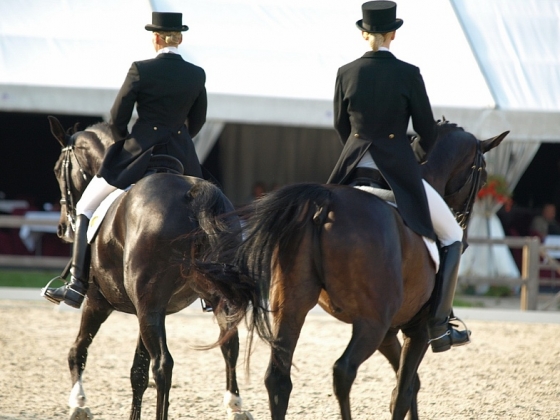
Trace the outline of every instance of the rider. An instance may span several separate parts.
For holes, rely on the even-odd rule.
[[[415,153],[428,153],[436,140],[436,126],[423,80],[418,68],[397,59],[389,50],[391,42],[395,39],[396,30],[403,24],[403,19],[396,19],[396,3],[389,1],[369,1],[362,5],[363,18],[356,23],[372,50],[366,53],[360,58],[340,68],[337,75],[334,100],[334,124],[344,147],[328,182],[353,185],[364,182],[374,184],[387,183],[393,190],[399,211],[407,225],[418,234],[433,240],[439,239],[441,260],[431,305],[430,319],[428,323],[429,341],[434,352],[447,351],[450,347],[469,343],[470,330],[458,331],[451,322],[454,318],[452,307],[462,249],[463,232],[441,196],[422,177]],[[408,122],[411,117],[415,131],[420,135],[412,147],[407,135]]]
[[[178,46],[182,41],[182,33],[189,28],[182,24],[182,13],[152,12],[152,23],[145,26],[146,30],[153,32],[152,43],[157,54],[155,58],[133,63],[111,109],[110,125],[116,142],[108,148],[99,172],[90,182],[76,206],[77,216],[70,273],[70,283],[58,288],[47,288],[44,292],[45,298],[57,304],[63,301],[72,307],[79,308],[87,292],[88,284],[86,258],[88,247],[86,235],[89,222],[94,212],[104,198],[118,188],[125,188],[138,181],[146,171],[152,154],[164,154],[177,158],[182,163],[185,175],[202,178],[202,171],[192,140],[206,122],[207,100],[205,85],[205,73],[203,69],[183,60],[178,51]],[[136,103],[138,118],[129,134],[127,129]]]

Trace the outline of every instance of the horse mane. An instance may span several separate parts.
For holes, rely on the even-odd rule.
[[[82,131],[76,131],[77,125],[74,126],[74,133],[71,134],[72,140],[70,140],[75,147],[75,150],[80,152],[85,158],[82,162],[85,166],[83,169],[92,176],[98,171],[107,148],[115,142],[109,123],[105,122],[99,122],[88,127]]]
[[[97,137],[105,149],[109,146],[115,142],[115,139],[109,123],[104,121],[93,124],[87,128],[83,131],[94,133]]]
[[[478,141],[474,135],[466,131],[461,127],[454,123],[449,122],[444,120],[442,123],[438,121],[437,128],[437,142],[447,141],[448,143],[451,140],[456,142],[458,144],[464,145],[469,147],[472,146],[472,142],[476,142]],[[447,148],[444,149],[440,148],[440,150],[444,150],[451,153],[447,154],[455,154],[452,148]]]
[[[437,134],[436,142],[432,149],[428,155],[426,164],[422,166],[423,175],[437,190],[436,185],[442,183],[446,179],[441,179],[441,175],[435,176],[435,174],[446,174],[449,178],[459,165],[459,163],[465,160],[474,148],[473,145],[478,141],[472,134],[466,131],[461,127],[444,119],[443,121],[438,121],[436,130]]]
[[[451,132],[456,131],[464,131],[464,129],[460,126],[445,119],[445,118],[442,120],[438,120],[436,124],[436,128],[437,134],[438,137],[447,135]]]

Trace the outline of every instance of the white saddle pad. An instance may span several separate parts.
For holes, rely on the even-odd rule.
[[[435,265],[436,273],[439,269],[440,260],[439,251],[436,242],[431,239],[426,237],[422,237],[428,251]],[[358,186],[354,187],[372,194],[379,196],[376,192],[377,189],[371,187],[365,186]],[[385,201],[389,204],[395,207],[397,207],[396,203],[391,201]]]
[[[89,223],[87,234],[87,239],[90,244],[93,240],[111,204],[122,194],[129,190],[132,187],[129,187],[124,190],[120,189],[115,190],[104,199],[94,213]]]

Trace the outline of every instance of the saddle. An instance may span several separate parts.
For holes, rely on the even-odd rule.
[[[160,154],[156,154],[151,156],[147,169],[142,178],[157,173],[166,173],[183,175],[184,171],[184,167],[180,161],[172,156]],[[120,195],[129,190],[132,186],[127,187],[129,188],[115,190],[104,199],[95,211],[89,223],[87,234],[88,243],[92,243],[101,224],[110,206]]]
[[[394,204],[396,203],[395,197],[393,192],[379,170],[371,168],[359,167],[354,169],[349,179],[349,186],[360,188],[377,196],[387,202]]]
[[[386,181],[378,170],[371,168],[358,167],[351,174],[348,185],[353,187],[375,195],[385,201],[392,206],[397,207],[395,197],[393,192]],[[434,263],[435,264],[436,272],[438,271],[440,262],[439,251],[436,243],[428,238],[422,237],[423,240]]]
[[[144,177],[157,173],[168,173],[182,175],[184,172],[184,168],[182,164],[178,159],[173,157],[169,155],[160,154],[156,154],[151,156],[147,169],[143,176]]]

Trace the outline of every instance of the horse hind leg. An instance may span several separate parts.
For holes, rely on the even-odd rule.
[[[428,339],[427,330],[424,326],[404,332],[404,343],[402,348],[401,361],[397,376],[397,386],[393,392],[391,407],[392,407],[392,419],[397,420],[404,419],[408,411],[410,420],[414,420],[418,419],[417,403],[417,397],[420,387],[420,383],[417,372],[420,364],[428,348]]]
[[[87,299],[82,314],[80,328],[75,341],[68,354],[68,362],[73,386],[68,400],[70,420],[92,420],[93,416],[90,410],[86,405],[86,398],[82,381],[82,375],[86,365],[88,349],[102,324],[108,317],[112,313],[112,309],[107,305],[102,305],[100,300]]]
[[[398,330],[392,328],[386,335],[378,350],[380,353],[384,355],[391,365],[397,375],[398,375],[402,350],[401,344],[397,337]],[[412,387],[412,394],[410,406],[408,413],[408,420],[418,420],[418,414],[417,397],[420,387],[420,381],[417,372],[414,376]],[[398,391],[398,387],[395,387],[393,391],[390,409],[391,413],[396,412],[394,407],[396,400]]]
[[[130,418],[132,420],[139,420],[141,417],[142,402],[144,393],[148,386],[149,380],[149,374],[150,356],[142,340],[141,336],[139,336],[130,375],[131,384],[133,397]]]
[[[290,395],[293,387],[290,375],[293,357],[295,349],[305,316],[304,314],[303,319],[295,318],[288,322],[283,320],[287,319],[278,313],[274,313],[274,317],[280,321],[275,321],[277,328],[274,343],[271,350],[271,354],[269,364],[265,376],[265,385],[267,389],[269,398],[269,404],[272,420],[284,420],[288,407]]]
[[[352,337],[342,356],[335,363],[333,369],[333,380],[334,392],[340,405],[341,416],[343,420],[351,420],[350,391],[352,385],[357,375],[357,371],[360,365],[372,355],[382,342],[388,329],[379,321],[362,319],[353,323]]]
[[[307,313],[317,304],[321,288],[316,284],[308,283],[304,285],[300,285],[301,289],[306,291],[306,294],[295,293],[279,302],[276,295],[277,290],[273,288],[271,295],[271,312],[274,319],[273,343],[268,367],[265,376],[265,385],[267,389],[272,420],[284,420],[288,408],[290,395],[292,390],[291,370],[294,353]],[[284,288],[279,288],[283,291],[290,290],[290,284]],[[296,290],[293,286],[291,290]]]
[[[229,339],[220,346],[221,351],[226,365],[226,391],[224,394],[223,402],[227,412],[228,420],[253,420],[252,415],[247,411],[243,410],[242,404],[242,400],[240,396],[237,380],[236,367],[239,354],[239,336],[236,327],[234,332],[230,332],[230,326],[227,320],[227,314],[221,313],[216,313],[216,318],[220,328],[220,339],[230,333]]]
[[[165,312],[147,312],[139,311],[137,316],[139,320],[141,338],[142,342],[150,356],[153,377],[157,393],[156,414],[157,420],[167,420],[168,416],[169,400],[169,396],[172,380],[172,373],[174,362],[166,343],[165,316]]]

